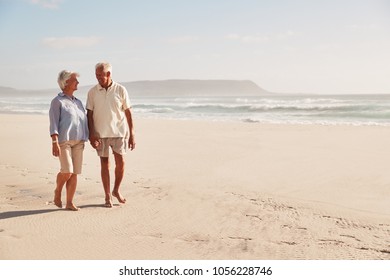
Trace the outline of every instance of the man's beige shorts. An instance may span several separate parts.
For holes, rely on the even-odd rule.
[[[109,157],[109,148],[111,147],[112,151],[118,154],[122,155],[126,154],[128,145],[128,139],[124,138],[100,138],[101,142],[97,148],[97,152],[98,156],[103,157]]]
[[[59,144],[61,150],[61,154],[59,157],[61,167],[60,172],[62,173],[66,173],[81,174],[83,157],[84,141],[79,141],[71,140]]]

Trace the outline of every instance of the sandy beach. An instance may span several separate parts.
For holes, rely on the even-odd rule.
[[[48,117],[44,115],[16,115],[0,115],[1,137],[0,162],[0,260],[66,259],[77,260],[122,259],[279,259],[331,259],[335,260],[356,259],[390,260],[390,127],[373,126],[273,125],[269,124],[135,119],[137,148],[126,155],[126,171],[121,193],[128,199],[124,206],[116,202],[110,210],[103,207],[104,199],[100,176],[99,159],[90,145],[85,145],[83,173],[79,178],[74,203],[82,209],[76,213],[58,208],[52,203],[56,177],[59,167],[58,159],[51,156],[51,144],[48,129]]]

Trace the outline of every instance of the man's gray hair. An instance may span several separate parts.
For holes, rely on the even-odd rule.
[[[105,73],[109,72],[112,73],[112,67],[110,63],[106,62],[100,62],[96,64],[95,69],[96,70],[102,68],[103,68],[103,72]]]
[[[66,70],[64,70],[59,73],[57,81],[59,86],[62,89],[60,90],[64,90],[65,86],[67,85],[67,81],[69,80],[72,75],[76,75],[76,77],[79,77],[80,75],[78,73]]]

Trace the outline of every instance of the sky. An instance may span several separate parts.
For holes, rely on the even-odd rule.
[[[37,89],[58,88],[56,81],[59,71],[66,69],[80,73],[80,85],[95,85],[94,65],[100,61],[109,61],[113,67],[113,79],[118,82],[127,82],[144,80],[187,79],[220,79],[251,80],[268,91],[283,93],[351,94],[358,93],[390,93],[390,0],[224,0],[10,0],[0,0],[0,85],[20,89]]]

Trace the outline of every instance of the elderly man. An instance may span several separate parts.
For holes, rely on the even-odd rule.
[[[126,199],[121,194],[119,190],[124,174],[124,169],[125,165],[124,156],[129,147],[132,151],[135,147],[134,128],[129,97],[126,88],[112,80],[112,66],[108,63],[100,62],[95,67],[95,73],[98,84],[89,90],[86,105],[87,111],[88,125],[90,133],[89,139],[92,146],[96,149],[101,162],[101,175],[105,196],[105,207],[113,207],[111,198],[110,185],[109,156],[110,147],[115,160],[115,179],[112,194],[121,203],[125,203]]]

